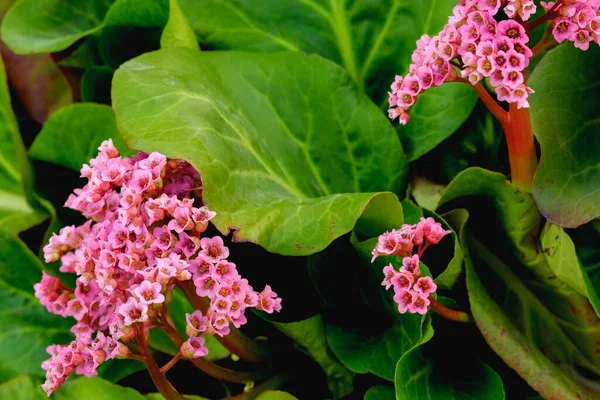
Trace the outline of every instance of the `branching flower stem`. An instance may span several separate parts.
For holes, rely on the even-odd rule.
[[[472,316],[469,314],[461,311],[453,310],[442,305],[437,300],[430,296],[430,309],[437,314],[446,319],[459,322],[472,322],[473,320]]]

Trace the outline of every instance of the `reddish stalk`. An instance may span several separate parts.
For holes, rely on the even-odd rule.
[[[216,337],[231,353],[235,354],[245,361],[254,362],[262,362],[269,358],[269,350],[263,345],[257,341],[245,335],[235,327],[231,326],[229,334],[223,337]],[[195,310],[200,310],[205,314],[209,306],[208,299],[197,296],[193,285],[191,281],[181,282],[180,286],[185,296]]]
[[[160,369],[161,373],[165,374],[179,361],[181,357],[181,353],[177,353],[169,362],[162,367]]]
[[[473,318],[467,313],[460,311],[450,309],[444,306],[440,303],[434,298],[430,296],[429,298],[430,302],[430,309],[442,317],[449,320],[460,322],[472,322]]]
[[[533,30],[543,24],[556,17],[557,15],[555,12],[557,8],[562,4],[562,0],[557,0],[553,7],[540,17],[530,22],[525,24],[525,28],[528,35],[530,35]]]
[[[479,97],[493,115],[503,124],[508,118],[508,112],[503,109],[497,102],[489,93],[481,83],[477,83],[479,84],[473,85],[474,89]],[[468,83],[467,80],[463,82]]]
[[[138,338],[146,367],[157,389],[163,396],[167,400],[187,400],[182,396],[177,391],[167,379],[159,367],[149,350],[145,339],[142,334],[138,334]]]
[[[269,374],[268,371],[263,370],[247,372],[236,371],[222,367],[214,363],[203,358],[195,358],[190,360],[196,367],[214,378],[229,382],[246,384],[245,383],[253,381],[259,381],[266,378]],[[184,342],[184,341],[176,330],[170,325],[164,324],[160,327],[179,348]]]

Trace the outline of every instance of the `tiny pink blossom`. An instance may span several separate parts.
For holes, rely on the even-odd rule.
[[[140,303],[148,305],[151,304],[159,304],[165,302],[165,296],[161,293],[162,287],[161,283],[155,282],[151,282],[145,279],[138,287],[133,290],[134,294],[138,297]]]
[[[412,303],[413,304],[410,304],[408,308],[409,312],[413,313],[417,313],[423,315],[427,313],[427,310],[430,303],[430,301],[428,298],[421,295],[415,292],[414,293],[414,299]]]
[[[420,263],[419,257],[416,253],[415,255],[408,257],[404,257],[402,261],[402,267],[400,268],[400,272],[416,275],[420,274],[419,261]]]
[[[208,349],[204,345],[206,340],[201,336],[190,336],[189,339],[182,344],[180,351],[182,355],[187,358],[197,358],[205,356],[208,354]]]
[[[148,312],[148,305],[144,303],[137,301],[134,297],[130,297],[127,302],[119,306],[118,309],[119,314],[124,317],[124,323],[126,327],[134,323],[147,321],[148,319],[147,310]]]
[[[196,336],[205,331],[206,330],[206,326],[208,322],[208,317],[204,316],[200,310],[196,310],[191,314],[185,314],[187,323],[186,328],[186,334],[191,337],[192,336]]]
[[[399,313],[404,314],[414,302],[416,295],[414,291],[408,290],[402,290],[397,292],[394,296],[394,300],[398,305],[398,309]]]
[[[381,285],[386,287],[385,288],[387,291],[393,284],[392,285],[392,280],[397,274],[398,273],[391,264],[387,265],[383,269],[384,278],[381,284]]]
[[[279,312],[281,309],[281,298],[278,298],[276,293],[272,291],[271,287],[268,285],[266,285],[263,291],[259,294],[259,298],[258,305],[255,307],[258,309],[266,312],[270,314],[275,311]]]
[[[217,236],[211,238],[201,238],[200,245],[202,249],[199,254],[205,257],[209,262],[216,263],[220,260],[227,258],[229,255],[229,249],[225,246],[221,237]]]
[[[413,274],[409,273],[403,273],[399,273],[390,280],[392,284],[396,293],[403,290],[410,290],[413,284],[415,278],[414,278]]]
[[[414,290],[418,293],[426,297],[430,294],[435,292],[437,288],[436,284],[433,281],[430,277],[422,277],[417,280],[417,281],[414,286]]]

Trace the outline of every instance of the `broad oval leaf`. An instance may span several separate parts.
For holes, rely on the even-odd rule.
[[[341,68],[319,57],[295,53],[261,54],[229,52],[200,52],[174,48],[146,54],[123,65],[115,74],[112,94],[118,125],[125,140],[130,146],[147,152],[156,151],[191,162],[201,173],[203,180],[203,198],[207,205],[218,212],[213,222],[224,235],[234,228],[236,239],[256,242],[271,252],[289,255],[307,255],[321,250],[338,237],[350,231],[362,215],[378,221],[371,230],[379,231],[398,224],[386,215],[401,215],[401,206],[395,194],[384,191],[400,192],[405,183],[407,164],[401,145],[391,125],[365,95],[359,92]]]
[[[41,53],[49,53],[63,50],[75,43],[76,41],[101,29],[103,24],[103,18],[114,0],[19,0],[7,13],[2,24],[2,38],[13,51],[18,54]]]
[[[30,158],[63,166],[79,172],[83,164],[89,163],[90,159],[96,157],[98,153],[98,148],[105,139],[112,139],[120,154],[125,156],[131,154],[121,139],[117,129],[114,114],[110,106],[91,103],[77,103],[64,108],[53,114],[43,127],[29,150]]]
[[[47,396],[42,389],[40,383],[28,375],[22,375],[1,384],[0,385],[0,399],[23,400],[46,400]]]
[[[183,47],[195,50],[199,49],[197,38],[186,17],[179,6],[177,0],[169,0],[169,19],[162,33],[160,41],[161,45],[161,48],[174,47]]]
[[[65,384],[52,396],[57,400],[74,400],[78,399],[95,400],[112,400],[116,399],[123,400],[146,400],[146,397],[138,392],[134,389],[117,385],[109,382],[97,377],[90,378],[82,377],[78,378],[72,377],[65,382]]]
[[[298,400],[296,397],[286,392],[275,390],[271,390],[264,392],[257,397],[256,400]]]
[[[365,395],[364,400],[395,400],[396,398],[395,394],[394,387],[390,386],[385,386],[379,385],[381,386],[373,386],[367,391]]]
[[[563,45],[548,52],[535,69],[529,84],[536,92],[531,98],[531,115],[534,132],[541,146],[541,157],[533,188],[533,195],[543,215],[551,221],[564,227],[574,228],[600,216],[600,70],[597,66],[600,62],[600,48],[593,46],[587,51],[581,51],[570,45]]]

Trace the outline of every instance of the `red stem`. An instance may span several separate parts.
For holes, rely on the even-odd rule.
[[[138,334],[138,339],[141,345],[141,349],[145,359],[144,362],[157,389],[163,396],[167,400],[187,400],[181,395],[180,395],[167,379],[164,374],[160,369],[158,365],[148,349],[146,341],[142,334]]]
[[[269,350],[263,345],[257,341],[248,337],[235,327],[231,326],[229,334],[223,337],[216,336],[223,346],[227,348],[232,353],[237,355],[243,360],[251,362],[261,362],[269,358]],[[184,294],[194,309],[199,310],[205,314],[209,306],[208,299],[197,296],[192,281],[181,282],[180,286]]]
[[[530,22],[525,25],[526,31],[529,36],[533,30],[544,23],[556,17],[557,15],[555,12],[557,8],[562,4],[562,0],[557,0],[552,8],[545,13],[545,14]]]
[[[455,321],[460,322],[472,322],[473,318],[468,314],[464,312],[459,311],[450,309],[437,302],[437,300],[430,296],[429,298],[430,302],[430,309],[439,315],[446,319]]]
[[[165,374],[179,361],[181,357],[181,353],[177,353],[169,362],[162,367],[160,369],[161,373]]]
[[[477,94],[482,101],[494,116],[502,123],[508,119],[508,114],[496,101],[480,83],[473,86]],[[469,83],[466,80],[465,83]]]

